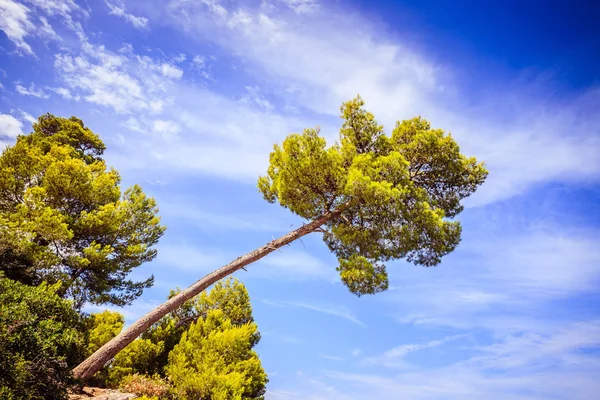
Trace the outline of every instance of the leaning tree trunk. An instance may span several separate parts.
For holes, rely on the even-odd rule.
[[[118,353],[139,336],[152,325],[193,297],[199,294],[208,287],[221,279],[262,258],[281,247],[286,245],[316,230],[335,216],[341,214],[341,209],[324,213],[323,215],[307,224],[285,235],[280,237],[218,269],[207,275],[186,289],[146,314],[124,331],[108,342],[80,364],[73,370],[74,376],[80,379],[90,378]]]

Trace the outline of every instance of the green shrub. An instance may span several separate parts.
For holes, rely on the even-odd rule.
[[[82,320],[69,301],[57,296],[58,285],[48,285],[43,283],[39,286],[28,286],[4,277],[0,273],[0,398],[17,400],[50,399],[55,400],[65,398],[68,385],[73,383],[71,368],[81,361],[84,353],[84,344]]]
[[[113,387],[118,387],[124,377],[155,369],[152,367],[156,362],[158,356],[163,350],[163,342],[156,344],[146,339],[139,338],[135,340],[122,351],[118,353],[109,367],[109,385]]]

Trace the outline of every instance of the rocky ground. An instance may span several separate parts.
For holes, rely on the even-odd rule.
[[[69,394],[69,400],[89,400],[93,399],[100,400],[125,400],[134,399],[138,397],[137,395],[129,393],[123,393],[116,390],[99,388],[88,387],[84,387],[81,393],[73,393]]]

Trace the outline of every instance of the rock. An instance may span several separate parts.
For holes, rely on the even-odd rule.
[[[69,394],[68,400],[90,400],[94,399],[99,400],[128,400],[137,398],[138,396],[134,394],[128,393],[122,393],[117,390],[98,388],[88,387],[84,387],[81,393],[77,393]]]

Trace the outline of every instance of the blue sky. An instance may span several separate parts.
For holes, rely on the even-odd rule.
[[[401,398],[408,399],[590,399],[600,390],[600,245],[600,156],[599,71],[600,7],[589,2],[529,1],[417,1],[405,2],[289,0],[238,1],[228,0],[138,0],[118,1],[0,0],[0,146],[12,144],[17,134],[30,131],[33,118],[46,112],[82,118],[108,144],[107,160],[121,172],[125,185],[138,183],[158,201],[167,231],[160,243],[158,259],[134,272],[139,278],[154,274],[157,284],[123,312],[129,322],[164,300],[170,288],[187,286],[207,272],[301,224],[300,219],[262,199],[255,187],[256,178],[265,170],[272,145],[290,133],[318,125],[329,140],[335,140],[339,126],[339,105],[359,93],[385,127],[419,114],[452,133],[465,153],[486,161],[490,171],[488,181],[468,202],[461,219],[464,229],[463,243],[436,268],[426,269],[398,261],[389,266],[391,289],[386,293],[358,299],[347,291],[335,274],[335,260],[315,233],[236,274],[248,287],[263,339],[257,348],[269,376],[268,400]]]

